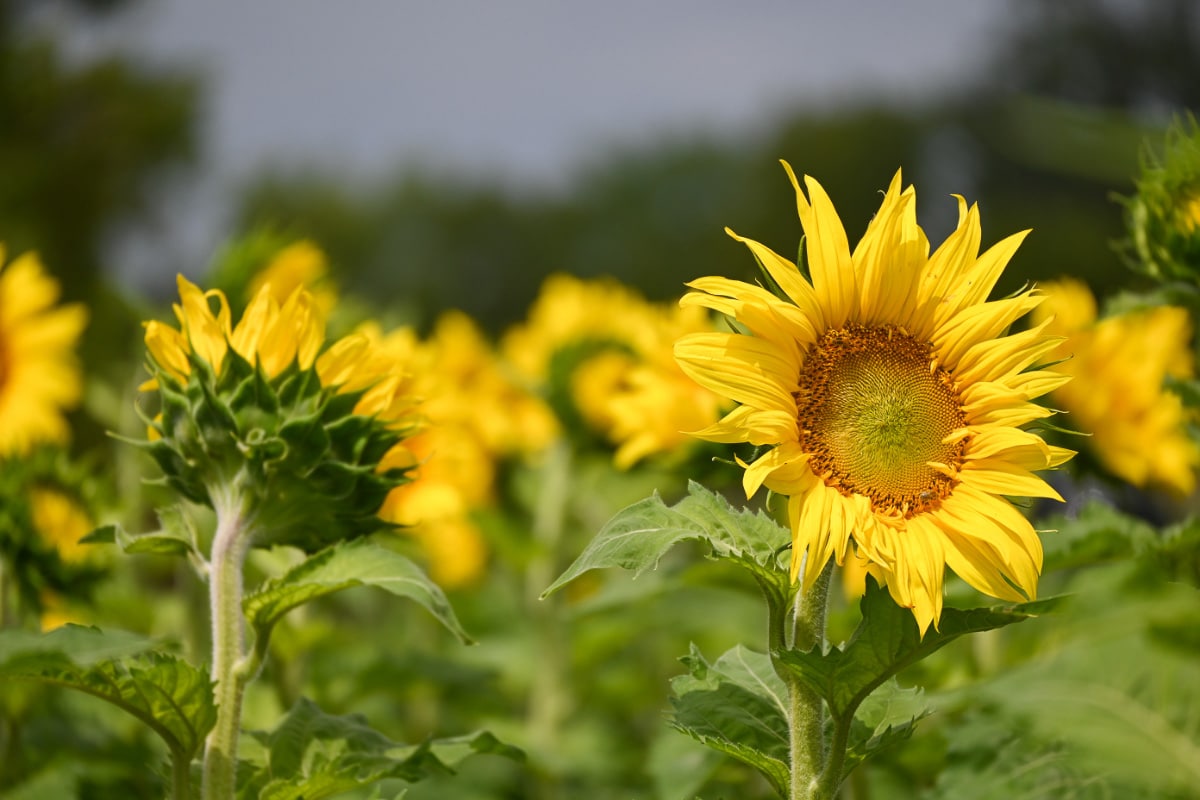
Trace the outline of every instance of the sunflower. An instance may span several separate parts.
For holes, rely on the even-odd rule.
[[[1066,383],[1068,376],[1034,367],[1062,341],[1045,333],[1044,324],[1007,336],[1008,326],[1042,301],[1041,293],[1031,289],[991,302],[985,300],[1026,233],[1011,235],[980,255],[979,209],[960,198],[958,227],[931,256],[926,236],[916,222],[914,188],[903,189],[898,171],[863,237],[852,252],[835,208],[820,184],[806,176],[807,198],[789,165],[783,163],[795,189],[811,280],[789,261],[758,242],[728,233],[748,246],[780,293],[718,276],[696,279],[681,303],[706,307],[731,316],[745,333],[696,333],[676,343],[676,358],[692,379],[739,404],[718,422],[694,433],[712,441],[772,447],[745,467],[744,487],[749,497],[762,486],[789,497],[787,509],[793,540],[791,575],[807,589],[832,558],[840,564],[855,553],[869,561],[898,604],[911,609],[922,632],[940,618],[945,566],[984,593],[1015,602],[1034,597],[1043,552],[1037,533],[1007,497],[1062,498],[1033,471],[1061,465],[1074,453],[1048,444],[1024,426],[1054,413],[1030,401]]]
[[[218,290],[205,291],[179,277],[180,302],[174,306],[179,328],[153,320],[145,324],[145,338],[152,377],[141,389],[159,391],[162,411],[150,424],[148,450],[163,469],[167,482],[192,501],[211,505],[249,496],[262,506],[255,512],[264,530],[307,549],[322,546],[341,531],[349,537],[378,529],[377,513],[391,490],[405,482],[415,460],[405,441],[421,424],[409,368],[369,335],[355,332],[326,346],[324,319],[311,292],[298,286],[279,304],[268,284],[263,286],[235,326],[225,294]]]
[[[1060,368],[1075,379],[1053,392],[1052,401],[1071,415],[1074,426],[1091,434],[1086,443],[1107,471],[1138,487],[1157,486],[1183,496],[1195,490],[1195,471],[1200,462],[1200,450],[1187,432],[1192,417],[1179,396],[1163,389],[1166,378],[1190,378],[1194,373],[1191,322],[1186,309],[1164,305],[1125,313],[1097,320],[1096,302],[1087,286],[1078,280],[1066,279],[1041,285],[1048,301],[1034,312],[1035,321],[1048,320],[1047,331],[1067,337],[1056,353],[1066,360]]]
[[[57,282],[47,275],[36,255],[28,252],[5,266],[5,250],[0,244],[0,456],[27,453],[32,445],[40,442],[61,443],[68,439],[69,429],[62,412],[78,403],[82,390],[81,374],[72,352],[87,320],[86,309],[76,304],[53,308],[60,292]]]

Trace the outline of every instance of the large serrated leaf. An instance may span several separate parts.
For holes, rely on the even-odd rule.
[[[449,602],[440,588],[430,580],[416,564],[401,554],[368,540],[361,539],[332,546],[313,555],[278,578],[268,581],[244,599],[243,607],[247,618],[261,638],[267,636],[274,624],[290,610],[307,602],[356,586],[372,586],[415,601],[426,609],[464,643],[472,642],[461,626]]]
[[[32,680],[82,691],[112,703],[145,723],[161,737],[175,756],[189,759],[197,753],[217,718],[209,676],[176,656],[152,651],[153,642],[137,635],[119,631],[103,632],[98,629],[69,625],[46,634],[35,635],[20,631],[0,632],[0,677]]]
[[[523,760],[521,751],[500,742],[488,732],[430,741],[414,746],[397,743],[372,728],[362,715],[329,715],[309,700],[301,698],[271,732],[250,732],[267,750],[267,764],[241,785],[240,794],[260,800],[319,800],[354,789],[367,787],[388,777],[414,783],[430,775],[448,773],[465,758],[475,753],[490,753]]]
[[[672,726],[711,748],[758,769],[783,795],[789,782],[788,753],[789,731],[785,703],[786,692],[777,676],[768,677],[762,672],[763,662],[769,668],[769,660],[738,645],[712,664],[707,663],[693,645],[691,656],[684,659],[692,673],[672,679]]]
[[[806,652],[792,649],[775,652],[777,662],[823,697],[834,715],[840,717],[849,714],[877,687],[904,668],[924,658],[962,635],[995,629],[1036,616],[1049,610],[1057,601],[1053,599],[998,607],[965,610],[944,608],[937,628],[928,630],[923,638],[912,613],[896,604],[887,591],[868,578],[866,592],[861,604],[863,619],[855,633],[843,648],[835,648],[823,654],[819,649]]]
[[[635,572],[635,576],[655,568],[664,554],[675,545],[685,541],[704,541],[710,546],[713,557],[731,559],[754,572],[759,579],[778,584],[786,591],[787,573],[775,565],[776,557],[791,541],[788,531],[760,512],[734,509],[725,498],[692,481],[689,485],[689,495],[673,506],[668,507],[657,493],[623,509],[606,524],[571,566],[541,596],[546,597],[588,570],[618,566]]]

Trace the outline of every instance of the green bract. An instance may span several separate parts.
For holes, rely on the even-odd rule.
[[[188,358],[191,369],[185,384],[151,362],[161,401],[161,416],[147,423],[160,438],[137,444],[149,451],[162,470],[165,483],[191,501],[212,506],[214,490],[234,491],[251,511],[256,545],[285,543],[313,552],[334,542],[363,536],[390,525],[375,515],[390,491],[409,480],[407,468],[379,468],[387,455],[411,432],[411,426],[398,426],[353,411],[365,391],[338,392],[322,383],[315,369],[300,369],[295,362],[273,379],[231,348],[218,376],[207,361],[191,353]]]
[[[1136,267],[1161,281],[1183,280],[1193,283],[1200,275],[1200,131],[1194,119],[1189,117],[1186,122],[1174,124],[1168,132],[1161,158],[1150,155],[1146,157],[1141,176],[1136,182],[1136,195],[1125,200],[1129,238],[1122,244]]]

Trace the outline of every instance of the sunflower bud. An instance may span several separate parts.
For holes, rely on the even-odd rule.
[[[1186,122],[1176,123],[1168,131],[1162,156],[1146,155],[1140,178],[1135,182],[1136,194],[1125,200],[1128,239],[1120,244],[1135,268],[1163,282],[1181,280],[1193,283],[1200,279],[1200,128],[1190,117]]]

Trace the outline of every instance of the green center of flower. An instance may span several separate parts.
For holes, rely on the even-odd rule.
[[[944,438],[967,423],[950,374],[935,364],[929,343],[918,341],[897,327],[848,326],[826,332],[808,351],[796,397],[803,448],[811,454],[810,465],[815,473],[846,495],[859,494],[870,498],[876,512],[908,517],[937,507],[953,488],[954,480],[929,463],[955,467],[961,464],[965,440],[945,445]]]

